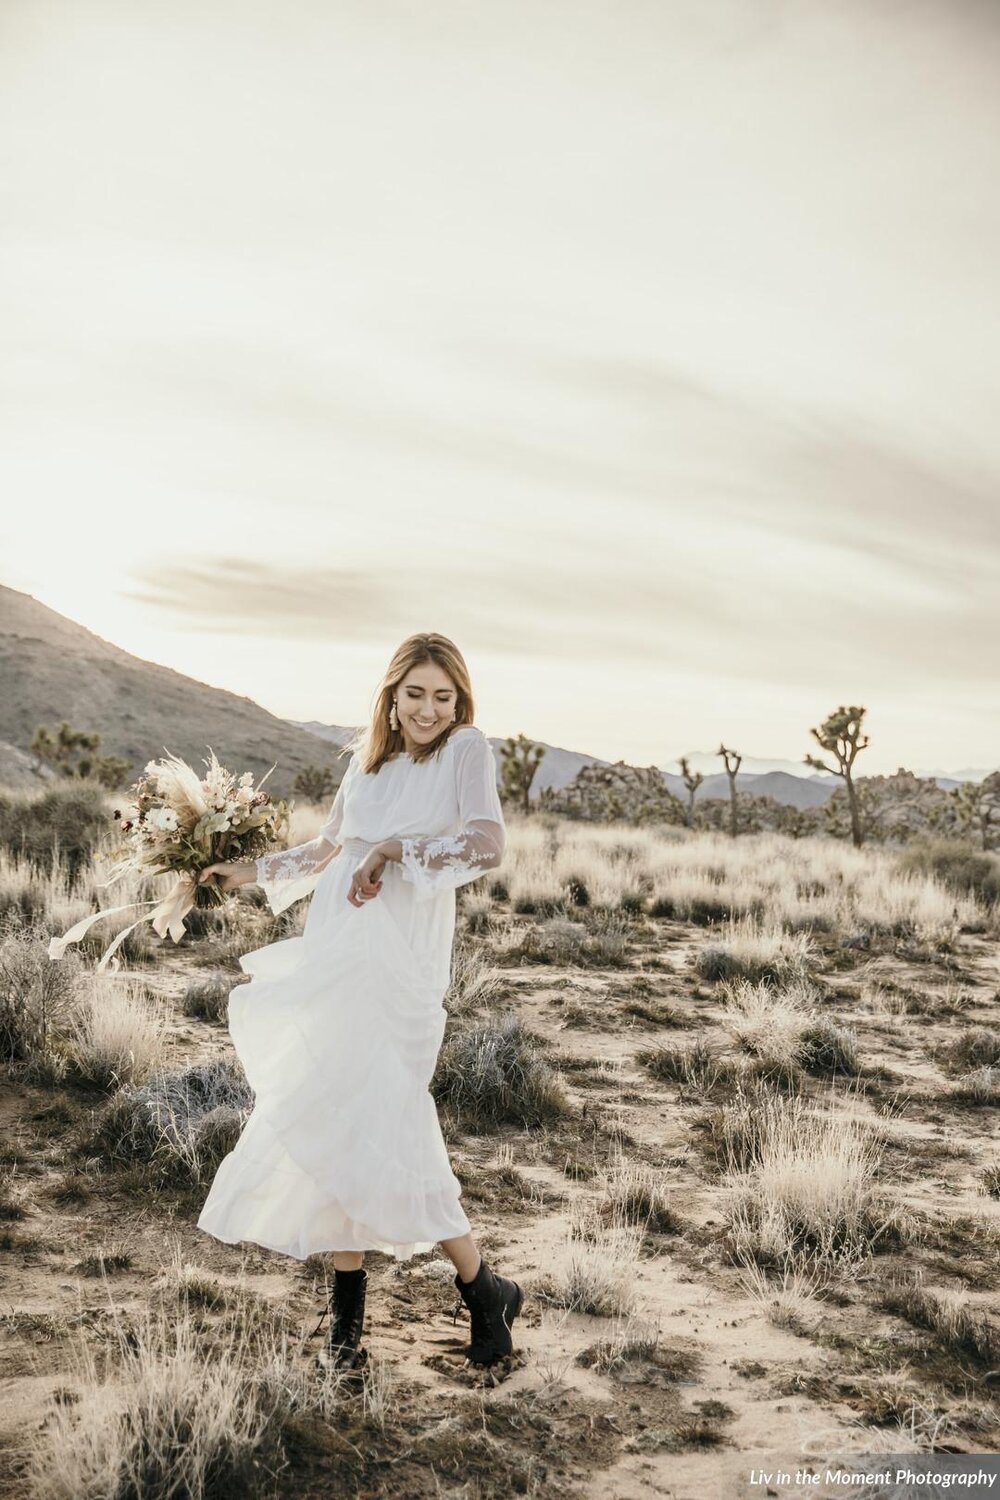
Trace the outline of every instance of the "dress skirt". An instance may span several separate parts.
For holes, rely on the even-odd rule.
[[[317,879],[303,933],[246,953],[239,962],[252,981],[233,988],[228,1007],[230,1035],[256,1100],[235,1149],[222,1160],[198,1220],[198,1228],[227,1243],[249,1241],[300,1259],[325,1250],[381,1250],[402,1261],[470,1230],[460,1199],[462,1188],[450,1165],[434,1101],[429,1091],[447,1019],[444,1004],[454,927],[454,891],[418,903],[397,862],[387,862],[379,894],[356,907],[346,900],[353,872],[371,844],[348,839]]]

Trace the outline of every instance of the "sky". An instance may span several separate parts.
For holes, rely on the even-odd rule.
[[[663,765],[725,742],[749,757],[801,758],[817,748],[808,731],[841,703],[866,706],[866,771],[993,769],[999,760],[1000,408],[1000,8],[990,0],[420,0],[284,0],[284,4],[5,0],[0,21],[0,578],[135,654],[252,698],[279,716],[347,725],[365,723],[389,655],[411,631],[439,630],[457,642],[472,673],[478,723],[488,735],[523,734],[604,759]]]

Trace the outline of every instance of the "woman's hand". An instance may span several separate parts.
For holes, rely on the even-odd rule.
[[[254,883],[256,879],[255,863],[218,862],[203,868],[198,875],[198,884],[205,884],[213,875],[220,889],[227,892],[246,884]]]
[[[382,875],[387,857],[381,849],[377,847],[372,849],[352,875],[351,885],[346,897],[352,905],[359,907],[366,901],[378,895],[382,886]]]

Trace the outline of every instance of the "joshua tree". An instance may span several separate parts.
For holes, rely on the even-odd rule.
[[[509,736],[500,747],[501,777],[501,794],[504,800],[521,807],[525,813],[530,812],[530,788],[538,767],[546,752],[544,747],[526,737],[522,732],[517,737]]]
[[[809,754],[804,757],[804,763],[816,769],[842,778],[845,783],[850,812],[852,839],[855,847],[860,847],[863,841],[862,828],[857,791],[853,781],[853,767],[857,754],[869,744],[869,737],[861,734],[861,725],[866,709],[861,706],[841,706],[828,716],[819,729],[811,728],[810,732],[822,748],[836,758],[836,768],[829,767],[824,761]]]
[[[313,803],[324,802],[331,797],[335,789],[334,773],[327,767],[318,767],[310,764],[297,774],[293,783],[293,793]]]
[[[702,772],[691,772],[687,757],[681,757],[680,762],[681,774],[688,793],[688,799],[685,817],[686,827],[691,828],[693,824],[694,801],[697,790],[704,780]]]
[[[96,755],[101,743],[101,734],[74,730],[68,721],[63,720],[55,734],[45,725],[38,725],[30,749],[42,760],[67,777],[92,778],[113,790],[121,785],[130,768],[130,763],[121,757]]]
[[[96,751],[100,744],[100,735],[74,730],[68,721],[63,720],[55,734],[45,725],[38,725],[31,746],[32,751],[62,773],[68,775],[81,774],[74,758],[84,751]]]
[[[955,805],[959,830],[970,836],[977,835],[982,851],[988,851],[991,846],[991,825],[997,817],[995,799],[988,797],[984,789],[985,785],[970,781],[966,781],[951,789],[949,794]]]
[[[736,779],[738,770],[742,760],[742,756],[734,750],[728,749],[720,743],[720,748],[716,753],[723,757],[730,788],[730,831],[731,837],[735,838],[738,832]]]

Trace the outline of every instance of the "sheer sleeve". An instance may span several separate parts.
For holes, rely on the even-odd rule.
[[[354,763],[353,758],[344,775],[327,819],[316,838],[305,843],[261,857],[256,860],[256,881],[263,889],[272,912],[277,916],[294,902],[311,893],[321,873],[340,850],[336,840],[343,818],[345,791]]]
[[[423,900],[471,881],[500,864],[505,850],[506,833],[497,786],[493,753],[486,736],[476,729],[455,746],[458,804],[462,827],[458,832],[435,836],[402,838],[401,875],[414,886],[414,897]]]

